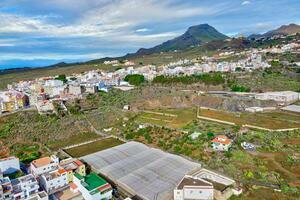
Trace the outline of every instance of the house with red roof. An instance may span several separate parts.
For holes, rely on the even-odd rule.
[[[232,140],[227,137],[228,136],[222,135],[220,135],[216,137],[211,141],[212,144],[212,148],[217,151],[228,151],[229,149],[232,145]]]

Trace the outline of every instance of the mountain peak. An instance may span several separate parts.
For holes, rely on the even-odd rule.
[[[188,28],[186,32],[182,35],[171,40],[165,42],[159,45],[149,49],[141,49],[136,53],[139,54],[149,54],[163,52],[175,50],[183,50],[189,48],[189,47],[198,45],[206,43],[211,41],[218,40],[224,40],[228,38],[227,36],[219,32],[213,27],[208,24],[201,24],[193,26],[192,26]]]

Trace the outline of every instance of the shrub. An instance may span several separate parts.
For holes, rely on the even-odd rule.
[[[132,85],[138,86],[142,84],[145,80],[145,79],[143,75],[136,74],[132,74],[134,75],[127,75],[124,80],[128,82]]]

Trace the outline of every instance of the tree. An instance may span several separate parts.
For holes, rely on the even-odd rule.
[[[66,75],[64,74],[59,75],[57,78],[54,79],[59,80],[60,80],[64,82],[65,84],[67,82]]]
[[[138,86],[142,84],[145,80],[144,76],[139,74],[135,74],[131,75],[127,75],[124,80],[128,82],[132,85]]]

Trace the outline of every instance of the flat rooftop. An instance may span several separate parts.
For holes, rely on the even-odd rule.
[[[200,164],[188,160],[179,156],[164,152],[158,149],[152,148],[137,142],[129,142],[124,144],[88,155],[80,158],[82,159],[93,167],[97,172],[102,174],[110,179],[120,187],[128,192],[132,195],[137,195],[146,200],[171,200],[173,197],[173,191],[185,175],[192,173],[201,168]]]
[[[184,177],[180,183],[177,188],[178,189],[182,190],[185,186],[201,186],[212,187],[214,186],[210,183],[204,180],[198,179],[191,177]]]
[[[281,108],[282,110],[287,111],[295,112],[300,113],[300,106],[298,105],[291,105]]]

